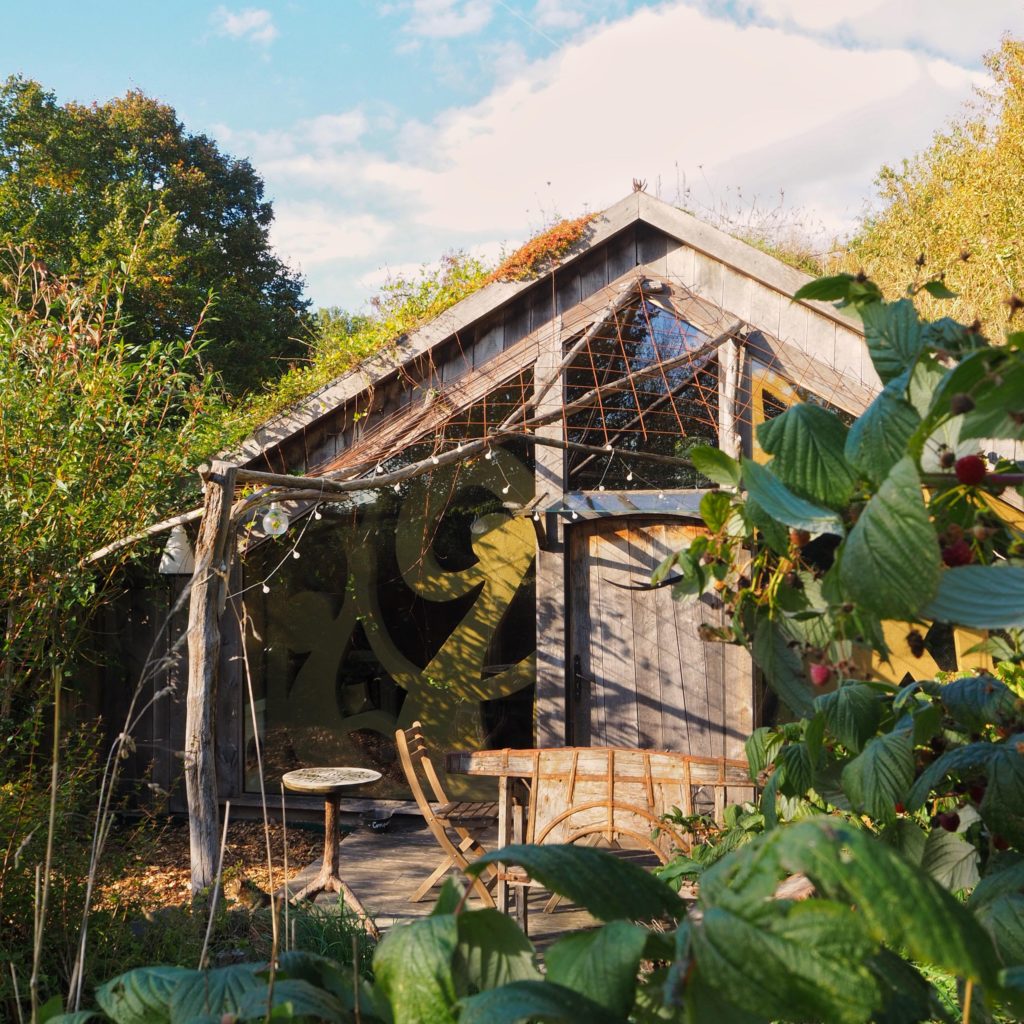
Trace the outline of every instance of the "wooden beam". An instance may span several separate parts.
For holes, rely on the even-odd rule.
[[[220,616],[225,598],[232,548],[229,539],[231,531],[231,506],[238,469],[224,462],[217,461],[200,469],[205,489],[204,507],[195,554],[196,565],[190,597],[188,629],[188,678],[184,755],[184,771],[189,814],[191,885],[193,899],[212,885],[216,877],[219,840],[214,715],[221,641]]]

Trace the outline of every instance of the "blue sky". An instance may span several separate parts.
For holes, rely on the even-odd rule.
[[[249,158],[264,178],[278,218],[272,237],[282,254],[306,275],[315,302],[357,308],[390,273],[408,271],[456,247],[492,258],[557,217],[605,207],[629,191],[633,176],[647,179],[649,191],[696,209],[758,210],[771,218],[781,206],[823,240],[850,227],[872,196],[872,180],[880,165],[913,154],[986,81],[981,57],[1006,33],[1024,33],[1024,1],[864,0],[855,8],[821,0],[686,0],[656,3],[637,0],[291,0],[244,3],[177,0],[171,3],[51,0],[45,9],[9,6],[0,40],[0,71],[35,77],[64,100],[101,101],[135,87],[172,105],[190,130],[210,134],[232,155]]]

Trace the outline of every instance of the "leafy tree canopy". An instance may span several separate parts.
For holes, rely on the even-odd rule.
[[[262,182],[249,163],[223,154],[209,137],[187,133],[172,108],[135,91],[101,105],[59,104],[54,95],[34,81],[12,76],[0,89],[0,238],[27,246],[57,274],[84,277],[123,264],[132,253],[135,288],[126,300],[125,332],[133,341],[178,340],[191,336],[211,293],[216,305],[204,331],[209,343],[202,357],[232,392],[247,390],[280,371],[282,361],[302,355],[308,301],[302,298],[303,281],[277,258],[267,240],[273,213]]]
[[[920,293],[920,307],[927,316],[950,315],[968,322],[978,317],[989,331],[999,331],[1013,311],[1006,298],[1024,288],[1024,249],[1021,245],[1020,225],[1024,219],[1024,197],[1019,186],[1024,173],[1024,40],[1008,39],[986,60],[995,85],[981,94],[966,115],[936,136],[926,150],[897,167],[883,167],[878,179],[881,210],[868,220],[841,263],[845,269],[866,271],[886,295],[896,297],[904,288],[907,268],[921,258],[927,275],[944,275],[944,284],[959,295],[953,305],[940,306],[926,293]]]

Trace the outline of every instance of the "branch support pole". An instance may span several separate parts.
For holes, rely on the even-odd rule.
[[[191,887],[193,898],[213,885],[216,877],[219,845],[219,820],[214,738],[214,714],[221,643],[220,618],[224,605],[233,547],[230,543],[232,506],[237,468],[221,461],[214,461],[212,465],[199,467],[205,490],[203,513],[195,551],[195,569],[190,597],[188,628],[188,677],[184,763],[190,834]]]

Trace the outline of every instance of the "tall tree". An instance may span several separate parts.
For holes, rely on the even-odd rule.
[[[992,77],[992,87],[980,93],[966,113],[935,135],[929,148],[896,167],[883,167],[878,179],[880,205],[851,244],[850,252],[839,262],[842,269],[864,269],[888,296],[897,297],[905,290],[907,269],[918,259],[925,275],[945,274],[945,284],[958,295],[953,303],[930,299],[925,292],[918,294],[923,313],[930,316],[952,315],[967,322],[979,317],[986,331],[999,333],[1014,309],[1007,301],[1012,294],[1024,292],[1024,256],[1020,228],[1024,215],[1024,192],[1020,189],[1024,171],[1024,41],[1008,38],[986,61]]]
[[[223,154],[209,137],[188,133],[171,107],[134,91],[101,105],[59,104],[53,94],[34,81],[12,76],[0,89],[0,239],[25,244],[56,273],[83,276],[121,264],[132,252],[137,288],[128,301],[129,332],[139,341],[188,338],[212,293],[216,305],[204,331],[209,341],[203,357],[234,393],[251,389],[303,353],[308,301],[302,297],[303,281],[272,252],[267,235],[274,215],[261,179],[248,162]]]

